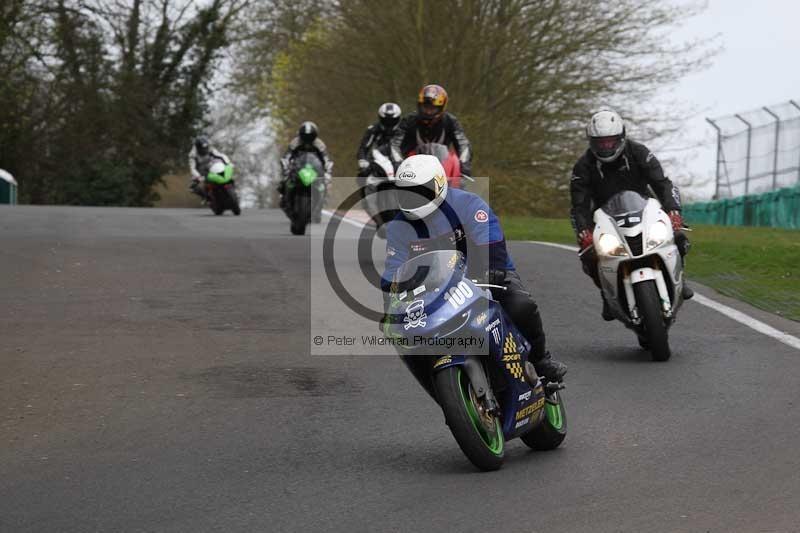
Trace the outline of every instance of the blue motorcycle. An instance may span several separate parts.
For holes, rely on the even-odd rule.
[[[413,258],[399,268],[390,289],[385,331],[388,342],[396,346],[403,361],[421,385],[442,408],[446,422],[462,451],[475,466],[487,471],[500,469],[503,462],[506,442],[519,436],[526,445],[536,450],[550,450],[559,446],[567,434],[566,415],[560,393],[563,385],[546,382],[538,376],[526,357],[531,347],[491,295],[491,290],[504,290],[501,286],[476,283],[468,278],[464,255],[457,251],[432,251]]]

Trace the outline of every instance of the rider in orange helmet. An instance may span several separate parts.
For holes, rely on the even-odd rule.
[[[428,143],[435,143],[442,144],[448,147],[452,145],[460,161],[461,176],[472,176],[471,163],[472,155],[469,142],[460,123],[456,117],[446,111],[448,96],[444,88],[438,85],[426,85],[419,91],[417,111],[408,115],[401,123],[394,135],[391,142],[391,153],[393,162],[397,165],[419,146]]]

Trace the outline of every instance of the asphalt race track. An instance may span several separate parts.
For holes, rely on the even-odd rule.
[[[242,217],[215,217],[203,210],[172,210],[14,207],[0,209],[0,532],[179,531],[296,531],[777,532],[800,531],[800,352],[691,301],[684,307],[671,336],[674,357],[667,363],[653,363],[620,324],[602,322],[598,294],[571,252],[525,243],[512,243],[514,260],[542,308],[551,350],[570,365],[565,396],[570,432],[560,450],[532,453],[520,440],[509,442],[504,469],[487,474],[477,472],[459,450],[436,407],[394,356],[309,356],[309,239],[290,236],[288,222],[279,211],[246,211]],[[788,330],[797,326],[772,317],[772,325]]]

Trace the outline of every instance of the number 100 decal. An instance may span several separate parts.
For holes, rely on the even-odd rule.
[[[457,309],[466,302],[467,299],[472,297],[474,293],[470,286],[466,282],[462,280],[455,286],[450,289],[444,296],[445,300],[455,309]]]

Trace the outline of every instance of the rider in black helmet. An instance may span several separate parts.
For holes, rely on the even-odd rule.
[[[281,195],[281,208],[286,208],[287,195],[285,194],[286,182],[292,167],[292,162],[301,152],[315,152],[323,163],[325,171],[324,179],[327,187],[330,184],[333,166],[333,162],[323,141],[319,138],[317,125],[309,120],[300,125],[297,136],[292,139],[281,160],[282,174],[282,179],[277,189]]]
[[[378,121],[368,127],[362,139],[357,152],[358,166],[359,166],[358,177],[363,178],[370,174],[370,154],[373,148],[386,152],[383,154],[389,156],[389,147],[391,140],[397,129],[401,119],[401,109],[399,105],[390,101],[381,105],[378,110]],[[363,187],[363,182],[359,184]]]

